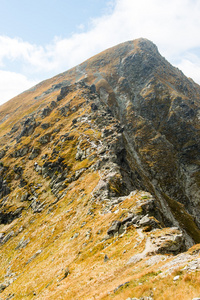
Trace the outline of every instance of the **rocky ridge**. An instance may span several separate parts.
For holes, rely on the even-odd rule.
[[[192,246],[200,242],[199,219],[199,112],[200,88],[177,69],[171,66],[159,53],[155,45],[147,40],[141,39],[122,44],[103,52],[80,65],[41,84],[15,98],[1,107],[0,166],[0,244],[2,256],[1,260],[0,289],[3,299],[7,299],[12,296],[18,299],[52,299],[60,297],[64,299],[109,299],[113,297],[119,299],[136,296],[151,299],[163,299],[166,295],[162,289],[173,282],[177,271],[178,288],[184,281],[187,291],[190,282],[199,274],[199,245]],[[199,292],[198,288],[194,288],[192,292],[194,296]],[[163,286],[158,287],[158,281],[164,281]],[[175,299],[173,290],[169,299]],[[126,278],[125,283],[121,283],[122,278]],[[183,298],[181,294],[180,299],[192,299],[188,297]],[[86,271],[85,265],[91,266]],[[100,290],[103,283],[104,291]],[[166,278],[172,278],[165,282]]]

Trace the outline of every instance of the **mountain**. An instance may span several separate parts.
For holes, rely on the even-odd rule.
[[[191,299],[200,295],[200,289],[197,283],[200,278],[200,244],[200,136],[199,132],[200,104],[200,87],[162,57],[153,43],[144,38],[124,43],[108,49],[71,69],[39,84],[9,101],[0,107],[0,290],[0,299],[130,299],[134,297],[146,299]]]

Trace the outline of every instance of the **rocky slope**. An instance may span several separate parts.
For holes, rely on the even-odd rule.
[[[6,103],[0,107],[0,292],[1,299],[123,299],[146,296],[150,299],[190,299],[200,293],[199,287],[194,284],[200,277],[199,268],[200,218],[200,195],[199,191],[200,177],[199,121],[200,115],[200,87],[167,62],[159,53],[155,45],[148,40],[140,39],[116,46],[97,55],[78,66],[62,74],[43,82]]]

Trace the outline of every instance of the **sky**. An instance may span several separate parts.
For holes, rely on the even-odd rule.
[[[0,105],[20,93],[30,88],[41,81],[56,75],[73,67],[101,51],[125,41],[132,40],[142,37],[150,40],[156,44],[161,54],[172,64],[182,70],[184,74],[200,84],[200,0],[83,0],[0,0],[1,7],[0,12]]]

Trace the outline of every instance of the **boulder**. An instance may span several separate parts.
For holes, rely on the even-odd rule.
[[[37,162],[34,163],[34,168],[37,173],[38,171],[38,174],[42,174],[42,167],[40,165],[39,166]]]
[[[0,293],[1,293],[9,286],[4,283],[1,283],[0,286]]]
[[[97,111],[98,110],[98,106],[93,102],[92,104],[91,102],[91,110],[93,111]]]
[[[66,87],[62,87],[60,93],[57,97],[57,101],[60,101],[67,96],[67,95],[71,90],[70,86],[64,86]]]
[[[87,151],[83,150],[78,146],[77,148],[77,152],[75,158],[76,160],[80,160],[81,161],[85,159],[87,157],[86,152]]]
[[[33,117],[29,117],[23,122],[22,123],[22,129],[20,133],[17,137],[17,139],[18,141],[21,137],[26,136],[30,136],[34,131],[37,126],[38,125]]]
[[[45,144],[49,143],[51,135],[52,134],[48,133],[40,137],[39,141],[41,144]]]
[[[57,108],[57,103],[54,101],[52,101],[50,105],[50,109],[52,109],[53,110],[56,106]]]
[[[47,129],[52,125],[49,123],[43,123],[42,125],[41,123],[41,128],[45,130],[46,129]]]
[[[11,155],[16,158],[25,156],[29,151],[29,145],[24,145],[22,148],[15,150],[13,154]]]
[[[0,159],[1,159],[5,156],[6,152],[3,148],[1,151],[0,149]]]
[[[27,181],[23,178],[21,178],[20,181],[19,187],[23,187],[27,185]]]
[[[0,198],[4,197],[10,193],[10,189],[7,185],[7,181],[2,179],[1,177],[0,180]]]
[[[23,168],[20,166],[15,165],[13,168],[13,170],[18,176],[19,174],[19,179],[21,175],[22,177],[23,172]]]
[[[7,212],[5,211],[0,211],[0,224],[10,224],[14,219],[15,221],[15,219],[20,217],[22,212],[24,208],[25,207],[20,207],[16,209],[17,210]]]
[[[44,118],[46,117],[51,113],[52,109],[47,106],[47,107],[44,108],[41,113],[41,117]]]
[[[68,105],[65,105],[58,109],[60,113],[61,116],[66,117],[70,110],[70,104],[66,104]]]
[[[110,259],[109,258],[106,253],[104,257],[104,262],[106,262]]]
[[[52,178],[56,172],[57,175],[63,173],[67,168],[67,167],[63,162],[63,158],[59,157],[58,158],[56,161],[51,161],[49,160],[44,163],[42,167],[42,174],[44,178],[48,177]]]
[[[96,93],[96,88],[95,84],[92,84],[90,87],[90,92],[92,93]]]
[[[150,218],[146,215],[147,216],[142,217],[138,223],[138,226],[142,227],[149,226],[152,228],[154,228],[158,227],[158,224],[154,219]]]
[[[68,266],[64,271],[64,278],[66,278],[70,273]]]
[[[23,202],[29,200],[30,194],[27,192],[25,192],[25,193],[21,195],[21,197],[20,201]]]
[[[164,234],[156,236],[157,235],[152,234],[150,241],[153,246],[154,250],[155,253],[164,254],[166,254],[171,253],[176,254],[180,252],[185,249],[184,241],[184,237],[182,232],[176,228],[172,228],[169,228],[167,232]]]
[[[127,216],[129,217],[126,217],[126,218],[122,220],[122,225],[126,224],[127,222],[131,222],[135,216],[133,213],[131,213]]]
[[[110,236],[112,236],[120,231],[119,230],[119,229],[122,223],[120,222],[122,221],[118,221],[116,220],[112,222],[111,227],[107,230],[107,234]]]
[[[38,200],[34,197],[33,196],[31,203],[31,205],[30,205],[33,210],[34,213],[38,213],[42,211],[44,207],[43,203],[39,202],[41,201],[36,201]]]
[[[29,160],[33,160],[35,158],[40,154],[41,150],[38,148],[32,148],[31,153],[29,157]]]
[[[5,237],[2,239],[1,244],[5,244],[5,243],[9,241],[7,240],[10,240],[14,235],[14,231],[9,232],[6,236],[5,234]]]

